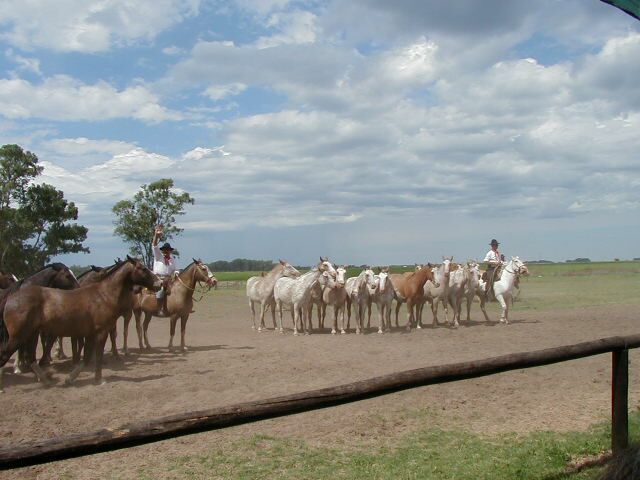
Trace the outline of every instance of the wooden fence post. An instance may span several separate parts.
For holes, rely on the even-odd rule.
[[[628,349],[612,351],[612,427],[611,432],[612,452],[615,454],[627,448],[628,444]]]

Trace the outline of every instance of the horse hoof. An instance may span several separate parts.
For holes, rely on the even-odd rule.
[[[379,329],[377,333],[379,334],[383,334],[385,332],[381,329]]]
[[[417,326],[417,329],[422,329],[422,327],[419,323]]]
[[[107,381],[103,379],[102,380],[96,381],[94,381],[94,383],[97,387],[98,386],[106,385]]]
[[[344,335],[347,333],[344,329],[342,331],[341,329],[341,334]]]

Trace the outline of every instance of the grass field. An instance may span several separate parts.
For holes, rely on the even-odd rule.
[[[296,440],[257,435],[245,440],[235,442],[206,456],[186,456],[178,459],[170,472],[180,478],[197,479],[214,478],[257,479],[277,478],[284,479],[428,479],[441,480],[454,479],[495,480],[559,479],[589,480],[598,478],[604,468],[596,467],[575,471],[569,465],[582,459],[596,456],[608,450],[610,443],[609,424],[599,424],[584,432],[555,433],[547,431],[535,432],[525,436],[507,435],[492,437],[468,433],[460,430],[427,429],[402,437],[394,447],[373,448],[369,445],[346,448],[318,448]],[[630,417],[630,429],[633,441],[639,441],[637,434],[640,430],[640,413],[634,412]],[[421,412],[426,421],[431,413]],[[141,478],[153,478],[142,471]]]
[[[508,434],[496,436],[483,436],[458,429],[426,428],[393,440],[393,448],[388,445],[372,448],[369,441],[338,448],[315,447],[299,440],[258,435],[223,446],[207,455],[182,457],[176,460],[170,473],[177,478],[295,479],[300,478],[389,479],[393,478],[414,479],[596,479],[603,469],[598,467],[575,473],[566,467],[572,460],[600,454],[610,448],[609,421],[582,432],[561,433],[544,431],[523,435]],[[531,275],[522,281],[516,307],[520,310],[544,310],[571,309],[610,304],[640,305],[640,262],[608,262],[584,264],[530,264]],[[633,441],[640,441],[640,411],[630,412],[630,431]],[[215,272],[219,279],[244,280],[255,272],[244,272],[227,275]],[[439,415],[435,410],[413,410],[405,414],[424,416],[426,426],[430,416]],[[229,295],[244,295],[243,291],[229,291]],[[152,478],[141,470],[140,478]],[[357,274],[358,269],[352,269],[351,275]],[[489,309],[498,309],[493,303]]]

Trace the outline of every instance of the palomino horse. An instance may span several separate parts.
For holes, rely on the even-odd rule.
[[[160,289],[161,281],[139,260],[127,256],[127,259],[111,269],[100,282],[70,290],[62,290],[36,286],[24,286],[8,298],[4,310],[4,320],[8,333],[8,340],[0,344],[0,368],[5,365],[10,357],[22,344],[27,343],[34,347],[39,331],[50,336],[82,337],[87,339],[85,361],[91,358],[90,349],[95,348],[95,381],[102,384],[102,359],[105,342],[124,306],[130,302],[130,292],[134,285],[141,285],[149,288]],[[83,364],[76,366],[67,379],[67,383],[71,383],[81,372]],[[44,372],[34,363],[36,374],[43,383],[49,383]]]
[[[263,276],[253,276],[248,279],[246,285],[246,293],[248,297],[252,315],[252,329],[256,330],[256,323],[255,318],[256,314],[255,307],[255,303],[260,303],[260,323],[257,329],[261,332],[265,327],[264,318],[267,306],[271,308],[274,330],[276,329],[274,287],[279,278],[284,277],[296,278],[300,276],[300,272],[285,260],[279,260],[279,264],[275,265],[273,269]]]
[[[434,279],[434,275],[432,269],[432,265],[428,265],[414,272],[402,274],[394,274],[390,275],[395,292],[398,305],[396,308],[396,313],[399,309],[399,305],[404,302],[407,306],[408,321],[405,329],[410,332],[416,317],[414,311],[414,307],[421,301],[424,294],[424,286],[427,281],[432,281],[437,288],[440,284]]]
[[[509,324],[508,318],[509,308],[512,298],[512,293],[515,289],[516,283],[520,276],[529,274],[528,268],[523,261],[516,256],[504,264],[502,270],[500,279],[494,282],[493,288],[496,300],[500,303],[502,310],[500,318],[500,323]],[[486,292],[486,283],[480,280],[480,288]]]
[[[0,294],[0,312],[4,312],[5,304],[10,296],[24,286],[35,285],[54,288],[67,289],[72,289],[79,286],[78,282],[72,271],[65,265],[61,263],[53,263],[44,267],[39,271],[27,278],[14,283]],[[32,349],[28,344],[23,344],[19,346],[18,357],[14,365],[14,373],[21,373],[27,370],[36,359],[35,344]],[[0,331],[0,344],[8,340],[8,334],[3,319]],[[44,354],[41,362],[45,364],[47,359]]]
[[[186,351],[185,338],[186,324],[193,307],[193,297],[197,283],[202,281],[211,287],[217,285],[217,280],[212,274],[206,264],[199,260],[193,259],[193,262],[178,274],[176,274],[170,288],[170,293],[167,297],[167,309],[170,320],[170,341],[168,347],[171,352],[173,348],[173,341],[178,317],[181,321],[181,351]],[[147,349],[151,349],[147,332],[152,316],[156,316],[160,306],[154,293],[143,291],[134,296],[133,313],[138,327],[141,315],[144,311],[143,334],[144,342]],[[125,342],[127,337],[128,323],[125,318]]]

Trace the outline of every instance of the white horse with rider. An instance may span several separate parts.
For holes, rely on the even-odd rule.
[[[500,323],[508,324],[509,307],[512,302],[513,292],[517,290],[516,285],[520,276],[529,274],[528,268],[525,264],[519,257],[515,256],[509,262],[502,262],[500,278],[494,281],[493,286],[493,290],[495,298],[501,305],[502,311],[500,318]],[[480,289],[486,293],[486,282],[480,279]]]

